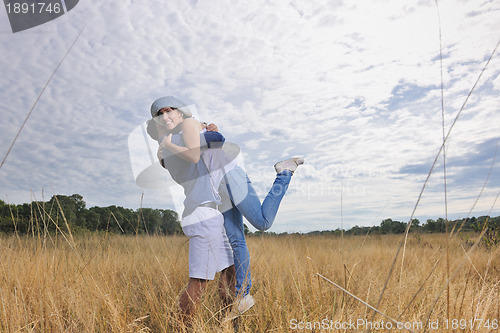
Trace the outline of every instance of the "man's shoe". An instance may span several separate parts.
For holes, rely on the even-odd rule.
[[[275,169],[278,174],[283,172],[284,170],[288,170],[292,172],[292,173],[296,170],[298,166],[304,163],[304,159],[299,157],[294,157],[277,163],[274,165]]]

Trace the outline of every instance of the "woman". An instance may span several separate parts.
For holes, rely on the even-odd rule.
[[[272,187],[262,204],[246,173],[238,166],[229,160],[221,161],[221,154],[203,154],[202,156],[208,169],[213,174],[216,169],[223,170],[225,186],[219,187],[219,192],[230,198],[229,207],[223,210],[225,229],[233,250],[236,269],[236,292],[239,299],[237,307],[240,314],[246,311],[254,305],[253,297],[249,293],[251,285],[250,262],[249,252],[245,240],[242,215],[258,230],[267,230],[272,226],[281,201],[287,189],[293,173],[299,165],[305,162],[300,158],[294,158],[279,162],[275,166],[277,175]],[[176,154],[187,161],[199,162],[200,154],[199,146],[200,142],[199,132],[201,125],[193,119],[186,119],[186,112],[180,121],[179,114],[186,110],[186,104],[174,97],[170,96],[161,98],[154,102],[151,108],[151,115],[167,130],[160,140],[160,150],[164,156],[166,151],[172,154]],[[179,139],[179,135],[172,134],[181,132],[186,147],[179,146],[175,141]],[[177,114],[172,111],[172,107],[177,110]]]

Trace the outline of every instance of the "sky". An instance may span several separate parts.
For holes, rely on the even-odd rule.
[[[500,156],[495,156],[500,139],[500,54],[495,53],[467,101],[467,97],[500,39],[500,2],[444,0],[435,1],[419,0],[306,1],[254,0],[248,2],[191,0],[161,1],[97,0],[80,2],[71,11],[48,23],[13,34],[5,11],[0,9],[0,155],[3,159],[33,105],[32,112],[0,170],[0,200],[15,204],[48,199],[55,194],[81,194],[89,207],[115,205],[135,209],[144,207],[176,209],[170,188],[144,189],[136,185],[131,162],[140,155],[130,152],[129,136],[150,117],[149,106],[158,97],[172,94],[195,106],[200,119],[215,123],[228,140],[241,146],[241,160],[262,200],[275,177],[273,164],[290,156],[304,156],[305,162],[295,173],[271,232],[304,232],[376,225],[386,218],[408,222],[417,204],[414,217],[425,223],[427,218],[500,215],[500,204],[496,199],[500,189]],[[426,179],[443,142],[443,131],[450,134],[446,143],[446,159],[440,154],[427,184]],[[37,101],[39,94],[76,38],[76,42]],[[440,44],[442,52],[443,91],[441,87]],[[446,161],[446,197],[444,182]]]

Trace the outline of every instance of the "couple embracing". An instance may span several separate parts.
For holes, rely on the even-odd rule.
[[[183,186],[185,197],[181,223],[184,234],[189,238],[189,283],[180,296],[180,305],[182,318],[185,323],[189,322],[206,287],[207,282],[214,279],[216,273],[220,272],[219,293],[224,306],[228,308],[234,303],[233,313],[240,314],[251,308],[255,302],[250,293],[251,285],[250,258],[244,234],[243,215],[257,230],[267,230],[272,226],[280,204],[296,168],[305,161],[301,158],[293,158],[275,163],[276,179],[262,204],[245,171],[237,165],[235,158],[239,151],[238,147],[226,142],[223,136],[213,124],[206,126],[193,118],[191,112],[186,104],[175,96],[168,96],[157,99],[151,106],[151,114],[153,119],[148,122],[148,134],[159,143],[158,158],[163,167],[167,169],[175,182]]]

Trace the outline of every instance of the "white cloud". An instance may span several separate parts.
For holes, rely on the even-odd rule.
[[[148,117],[150,103],[160,95],[175,94],[196,105],[202,119],[216,123],[227,138],[243,147],[246,160],[256,164],[248,171],[254,183],[263,189],[272,183],[272,164],[288,155],[305,154],[307,164],[297,171],[276,223],[276,230],[311,230],[328,226],[339,209],[339,184],[345,181],[345,224],[365,225],[374,219],[387,202],[386,214],[402,217],[410,213],[425,176],[400,174],[400,170],[409,165],[430,165],[442,141],[440,94],[439,31],[436,9],[433,2],[369,1],[356,4],[326,1],[257,1],[241,4],[228,1],[182,1],[167,3],[159,1],[138,2],[129,1],[81,2],[71,12],[52,22],[18,34],[0,33],[1,53],[0,102],[2,121],[0,125],[0,151],[5,152],[46,81],[84,24],[85,30],[41,98],[1,172],[3,197],[7,195],[15,202],[25,202],[30,189],[52,188],[57,193],[81,193],[87,201],[97,205],[114,204],[137,208],[141,191],[134,185],[126,145],[128,134]],[[441,19],[445,89],[445,124],[448,129],[498,40],[500,5],[495,2],[439,0]],[[455,127],[448,145],[448,157],[452,159],[471,154],[485,142],[499,140],[495,124],[499,122],[498,99],[500,64],[496,55]],[[145,191],[145,206],[174,208],[168,192],[161,194]],[[439,206],[429,203],[421,207],[422,215],[439,214]],[[458,197],[459,205],[449,204],[459,212],[467,205],[467,198]],[[315,221],[302,228],[301,220]],[[440,195],[429,192],[429,202]],[[8,27],[4,14],[0,27]],[[481,207],[486,207],[490,199],[485,198]]]

